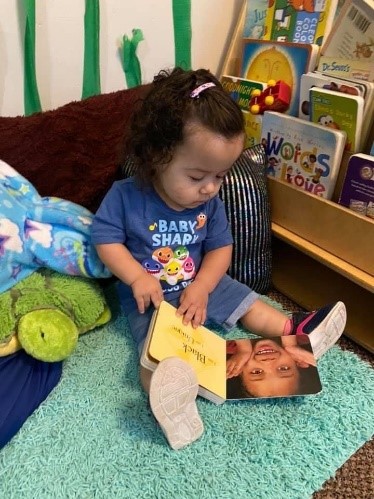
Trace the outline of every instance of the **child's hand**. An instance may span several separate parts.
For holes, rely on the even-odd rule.
[[[155,308],[158,308],[160,304],[163,299],[163,294],[161,286],[159,282],[156,278],[145,272],[137,278],[132,282],[131,286],[134,297],[137,303],[138,309],[140,313],[144,313],[151,303],[152,302]]]
[[[245,365],[248,361],[251,355],[251,352],[241,352],[233,354],[227,361],[226,364],[226,377],[227,379],[238,376],[240,375]]]
[[[177,315],[182,316],[183,314],[183,324],[187,325],[191,321],[193,327],[197,327],[205,322],[206,318],[206,312],[209,293],[202,283],[197,283],[193,282],[185,288],[180,297],[180,304],[177,310]]]

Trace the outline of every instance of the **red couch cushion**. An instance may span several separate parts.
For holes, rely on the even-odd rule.
[[[121,176],[122,149],[130,118],[136,104],[147,92],[149,84],[131,89],[96,96],[80,101],[72,102],[54,110],[39,113],[26,117],[0,117],[0,159],[8,163],[33,184],[41,196],[56,196],[78,203],[95,212],[112,182]]]

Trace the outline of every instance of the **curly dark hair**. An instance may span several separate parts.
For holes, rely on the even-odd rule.
[[[171,70],[162,70],[155,77],[148,93],[133,116],[128,141],[126,145],[126,156],[131,158],[137,175],[144,183],[152,182],[157,172],[158,167],[169,163],[173,156],[174,148],[183,142],[185,125],[195,122],[224,137],[230,139],[244,132],[244,124],[243,115],[238,105],[222,87],[218,79],[206,69],[192,70],[187,71],[178,67]],[[190,94],[197,87],[208,82],[212,82],[216,85],[204,91],[197,97],[191,99]]]

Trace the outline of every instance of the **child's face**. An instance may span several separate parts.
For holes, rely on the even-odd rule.
[[[183,143],[176,147],[174,153],[172,161],[161,170],[157,177],[154,188],[169,207],[178,211],[194,208],[206,202],[211,198],[218,194],[224,176],[230,169],[243,150],[244,140],[244,135],[241,134],[231,139],[227,139],[200,126],[196,125],[187,130]]]
[[[251,356],[249,360],[245,365],[242,372],[242,381],[246,389],[255,397],[278,396],[284,396],[296,394],[299,383],[299,372],[296,363],[286,350],[274,341],[267,339],[256,342]]]

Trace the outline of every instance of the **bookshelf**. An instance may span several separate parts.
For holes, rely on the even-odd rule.
[[[348,317],[345,335],[374,353],[374,222],[334,202],[338,196],[349,155],[345,154],[332,201],[319,198],[273,178],[268,179],[273,239],[273,272],[272,277],[274,287],[303,307],[310,310],[330,302],[341,300],[347,304]],[[245,13],[246,1],[243,6],[224,61],[221,74],[240,75],[240,64],[241,44]]]

